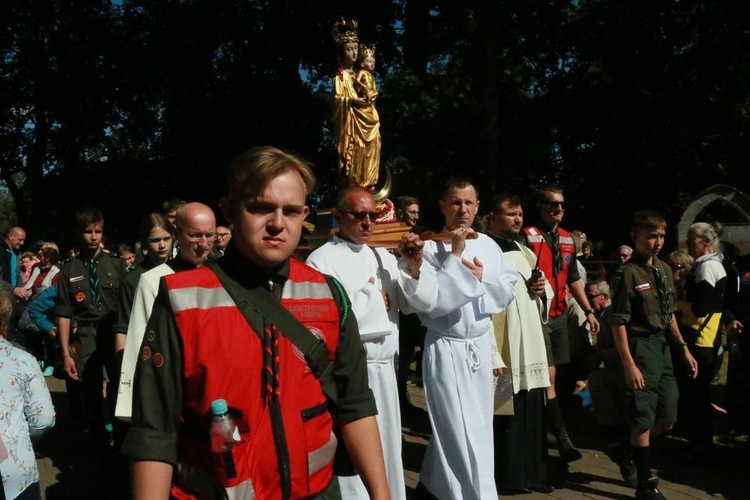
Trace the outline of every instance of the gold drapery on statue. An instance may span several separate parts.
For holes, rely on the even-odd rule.
[[[334,132],[337,140],[339,159],[339,172],[348,179],[349,185],[370,186],[377,184],[380,159],[381,142],[379,117],[372,99],[377,95],[374,77],[369,71],[360,70],[360,82],[366,87],[370,101],[363,100],[357,92],[354,71],[343,69],[334,79],[334,93],[333,112]]]

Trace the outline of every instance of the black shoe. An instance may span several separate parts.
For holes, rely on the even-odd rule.
[[[666,497],[657,489],[658,483],[658,478],[652,477],[639,483],[636,490],[635,498],[639,500],[666,500]]]
[[[618,465],[622,478],[626,485],[632,488],[636,488],[638,484],[637,475],[637,471],[632,457],[623,447],[620,443],[617,443],[606,447],[605,452],[612,461]]]
[[[554,487],[548,484],[544,484],[542,485],[528,488],[530,491],[545,494],[549,494],[553,492],[554,491]]]
[[[582,458],[581,452],[575,448],[564,426],[562,427],[557,434],[556,438],[557,440],[560,457],[563,461],[567,463],[579,460]]]
[[[618,464],[620,471],[623,480],[627,486],[633,488],[637,488],[638,483],[637,476],[637,472],[632,456],[627,456]]]

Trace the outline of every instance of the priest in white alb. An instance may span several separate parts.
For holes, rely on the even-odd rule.
[[[423,380],[429,415],[433,431],[423,462],[420,479],[423,486],[438,499],[497,499],[494,479],[493,422],[494,391],[490,327],[492,315],[501,312],[514,299],[514,286],[519,277],[505,262],[501,250],[490,238],[471,229],[479,204],[476,188],[469,180],[452,178],[445,186],[439,204],[444,217],[444,241],[426,241],[423,251],[423,259],[438,276],[436,300],[418,316],[427,329],[423,359]]]
[[[377,419],[385,461],[388,482],[392,499],[406,499],[404,475],[401,453],[402,446],[400,409],[396,382],[395,357],[398,351],[398,310],[409,312],[426,309],[435,300],[437,284],[435,273],[422,261],[421,246],[416,235],[409,233],[403,237],[401,263],[384,248],[371,248],[366,244],[371,237],[377,215],[375,200],[370,192],[360,187],[350,187],[339,193],[334,214],[339,224],[339,232],[328,242],[310,254],[307,264],[338,279],[351,300],[353,312],[358,322],[361,338],[366,351],[369,383],[375,397],[378,410]],[[343,500],[368,499],[368,494],[359,476],[341,476],[339,480]],[[411,273],[422,276],[417,280],[412,277]],[[403,247],[404,243],[409,245],[408,251]]]

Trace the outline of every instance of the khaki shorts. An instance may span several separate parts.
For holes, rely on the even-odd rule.
[[[570,362],[570,349],[568,335],[568,324],[569,312],[566,310],[563,314],[554,318],[550,318],[547,324],[543,326],[543,331],[548,360],[549,365],[559,366]]]
[[[636,365],[640,370],[645,382],[645,388],[640,390],[634,390],[627,387],[622,376],[621,381],[623,388],[623,405],[626,421],[630,426],[642,429],[651,428],[657,422],[675,422],[677,418],[677,412],[678,390],[674,374],[670,350],[665,337],[660,334],[648,336],[629,337],[628,341],[631,354]]]

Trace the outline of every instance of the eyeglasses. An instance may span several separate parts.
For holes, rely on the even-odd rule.
[[[199,242],[204,238],[207,240],[212,240],[216,237],[216,233],[212,232],[200,233],[202,232],[187,232],[181,230],[185,235],[189,241],[194,242]]]
[[[343,211],[343,212],[351,215],[354,220],[360,221],[364,221],[368,216],[371,221],[375,221],[378,217],[378,212],[358,211],[357,212],[353,211]]]
[[[586,294],[587,297],[589,301],[590,301],[599,296],[604,295],[605,294],[599,293],[597,294]]]
[[[673,270],[673,271],[677,271],[686,269],[686,266],[679,264],[672,266]]]
[[[564,210],[566,207],[566,203],[565,201],[559,202],[561,201],[550,201],[548,200],[543,203],[547,205],[552,208],[555,209],[559,207]]]
[[[222,233],[216,233],[216,237],[219,238],[223,238],[228,236],[232,233],[226,232]]]

